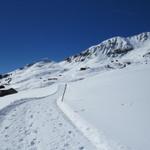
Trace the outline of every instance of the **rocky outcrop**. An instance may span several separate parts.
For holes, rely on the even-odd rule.
[[[2,97],[8,95],[17,93],[17,91],[15,89],[11,88],[10,89],[0,90],[0,97]]]
[[[6,87],[4,85],[0,85],[0,89],[4,89]]]
[[[0,74],[0,79],[6,78],[10,76],[9,74]]]

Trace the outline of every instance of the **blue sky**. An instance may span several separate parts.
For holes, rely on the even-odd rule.
[[[4,0],[0,2],[0,72],[6,72],[14,69],[24,65],[41,59],[47,57],[50,59],[57,61],[61,60],[71,55],[78,53],[92,45],[97,44],[106,39],[118,35],[123,36],[127,36],[136,34],[141,32],[150,31],[150,10],[149,8],[150,4],[149,0],[78,0]]]

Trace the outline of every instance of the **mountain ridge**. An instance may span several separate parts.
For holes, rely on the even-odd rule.
[[[110,38],[101,42],[100,44],[94,45],[85,50],[78,54],[67,58],[66,60],[69,62],[74,62],[83,61],[87,58],[91,58],[89,57],[93,55],[91,54],[95,54],[96,57],[99,53],[106,55],[105,54],[109,57],[115,57],[119,55],[124,54],[129,51],[134,50],[134,48],[139,48],[141,45],[142,44],[148,40],[150,40],[150,32],[143,32],[143,33],[132,36],[127,37],[117,36]]]
[[[130,65],[144,64],[148,64],[150,59],[150,32],[145,32],[143,33],[125,38],[120,36],[114,37],[104,41],[97,45],[91,47],[87,49],[76,55],[74,55],[64,60],[59,62],[55,62],[48,59],[47,58],[36,62],[32,63],[8,73],[0,75],[0,85],[4,85],[7,87],[14,88],[18,90],[24,90],[28,89],[48,86],[55,83],[66,82],[72,82],[76,81],[81,80],[89,76],[92,76],[99,73],[104,71],[108,71],[114,69],[121,69],[126,67]]]

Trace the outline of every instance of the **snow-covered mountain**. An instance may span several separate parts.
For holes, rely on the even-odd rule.
[[[81,61],[81,62],[86,60],[98,58],[100,62],[103,59],[113,58],[122,57],[127,54],[127,53],[135,50],[136,49],[147,46],[146,43],[148,42],[149,45],[150,37],[150,32],[146,32],[135,36],[125,38],[123,37],[114,37],[102,42],[102,43],[99,44],[91,47],[77,55],[67,58],[67,61],[70,62],[77,62]]]
[[[35,88],[48,86],[54,83],[61,82],[70,82],[83,79],[84,78],[98,73],[104,71],[119,68],[123,68],[129,65],[139,64],[144,63],[148,63],[150,56],[150,32],[146,32],[141,34],[126,38],[122,37],[114,37],[104,41],[97,45],[91,47],[84,51],[79,54],[70,57],[60,62],[54,62],[47,59],[41,61],[26,65],[25,67],[21,68],[4,75],[0,75],[0,83],[6,86],[15,88],[18,90],[23,90],[31,88]]]
[[[0,150],[137,150],[150,149],[149,139],[150,131],[149,129],[150,123],[149,115],[150,113],[149,109],[150,105],[149,101],[150,97],[149,95],[150,83],[149,77],[150,73],[150,32],[146,32],[130,37],[114,37],[104,41],[83,51],[79,54],[70,57],[60,62],[56,62],[46,59],[38,61],[8,73],[0,75],[0,85],[4,85],[6,89],[11,88],[16,89],[19,93],[0,98]]]

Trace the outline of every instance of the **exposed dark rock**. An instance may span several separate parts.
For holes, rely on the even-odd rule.
[[[9,77],[9,74],[5,74],[4,73],[3,78],[5,78]]]
[[[57,78],[48,78],[48,80],[57,80]]]
[[[2,89],[6,87],[4,85],[0,85],[0,89]]]
[[[130,65],[132,63],[128,61],[129,62],[125,62],[125,64]]]
[[[70,63],[71,62],[71,58],[69,57],[65,59],[66,61]]]
[[[15,89],[11,88],[10,89],[4,90],[0,90],[0,97],[2,97],[8,95],[17,93],[17,91]]]
[[[82,67],[81,66],[80,71],[83,71],[89,69],[89,67]]]
[[[26,67],[30,67],[34,65],[34,63],[29,63],[31,64],[27,64]]]
[[[10,76],[10,74],[1,74],[0,77],[0,79],[6,78]]]
[[[144,57],[148,57],[146,58],[150,57],[150,52],[147,53],[142,56]]]
[[[119,55],[124,55],[130,51],[134,49],[132,48],[128,48],[121,50],[122,49],[117,49],[109,51],[107,54],[108,58],[109,57],[111,56],[112,57],[117,57]]]
[[[108,64],[107,63],[106,68],[113,69],[113,67]]]

